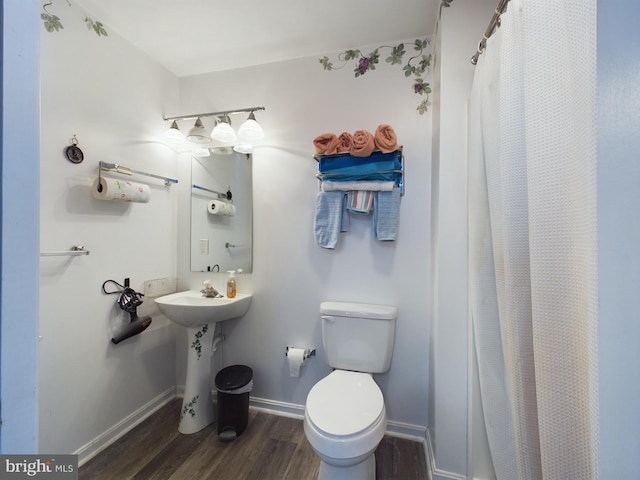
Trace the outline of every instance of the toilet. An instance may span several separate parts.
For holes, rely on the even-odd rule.
[[[334,368],[333,372],[316,383],[309,392],[305,406],[304,427],[305,434],[312,447],[321,460],[318,480],[375,480],[375,459],[374,452],[384,435],[386,427],[386,413],[382,392],[373,379],[372,374],[386,372],[389,368],[393,351],[397,310],[394,306],[338,302],[323,302],[320,307],[323,343],[327,363]]]

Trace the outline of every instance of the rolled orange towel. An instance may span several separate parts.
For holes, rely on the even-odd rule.
[[[337,153],[338,149],[338,138],[335,134],[331,133],[325,133],[316,137],[313,142],[315,149],[315,154],[333,154]]]
[[[375,143],[373,135],[369,132],[365,130],[357,130],[353,135],[353,139],[352,146],[351,155],[358,157],[363,157],[371,155],[375,149]]]
[[[338,152],[346,152],[350,151],[352,147],[353,139],[351,134],[347,132],[344,132],[339,135],[338,140]]]
[[[397,138],[395,132],[391,126],[386,124],[382,124],[377,127],[374,137],[376,147],[384,153],[389,153],[397,149]]]

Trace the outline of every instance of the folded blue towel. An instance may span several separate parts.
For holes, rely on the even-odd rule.
[[[375,152],[370,157],[356,157],[348,155],[324,157],[319,158],[318,169],[320,173],[363,174],[367,174],[382,171],[401,170],[401,162],[398,152],[388,153]]]
[[[323,182],[328,180],[345,182],[348,181],[392,181],[399,185],[402,183],[402,174],[398,171],[395,170],[391,171],[383,171],[366,174],[352,174],[332,173],[318,174],[318,178]]]
[[[346,213],[346,193],[341,191],[336,191],[324,192],[322,191],[317,194],[314,227],[314,233],[317,244],[323,248],[332,249],[336,248],[340,232],[348,231],[349,227],[349,219]]]
[[[375,192],[373,208],[373,220],[375,235],[375,239],[382,241],[395,241],[397,237],[398,223],[400,200],[400,188],[395,188],[391,191],[379,191]]]

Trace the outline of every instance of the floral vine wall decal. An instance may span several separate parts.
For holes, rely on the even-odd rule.
[[[417,39],[413,42],[413,50],[417,53],[409,58],[403,66],[403,59],[406,53],[405,44],[401,43],[394,46],[382,45],[365,56],[360,49],[350,49],[338,54],[338,61],[342,62],[342,66],[336,67],[326,55],[318,60],[326,71],[342,69],[349,61],[356,60],[354,72],[356,78],[376,69],[379,59],[381,49],[390,49],[389,56],[384,60],[391,65],[402,65],[405,77],[415,76],[412,87],[415,94],[426,96],[417,107],[418,113],[423,114],[427,111],[430,104],[429,96],[431,92],[430,84],[423,79],[431,66],[432,54],[423,54],[430,42],[429,38]]]
[[[390,55],[384,60],[390,65],[402,65],[404,56],[406,52],[404,42],[393,46],[384,45],[374,49],[370,54],[365,55],[358,49],[350,49],[338,54],[338,60],[344,64],[336,68],[326,55],[318,60],[327,71],[342,69],[350,60],[357,60],[354,72],[356,78],[363,75],[367,72],[374,70],[379,62],[380,49],[386,48],[391,49]],[[417,52],[415,56],[410,57],[402,69],[406,78],[415,75],[412,87],[415,94],[426,96],[418,105],[417,110],[421,115],[425,113],[430,105],[430,95],[432,91],[429,83],[423,78],[429,71],[433,57],[432,54],[422,54],[430,43],[430,39],[415,39],[413,49]],[[440,17],[444,8],[450,7],[453,0],[441,0],[439,13]]]
[[[60,19],[58,16],[50,12],[47,8],[53,5],[54,0],[50,0],[42,5],[43,12],[41,15],[46,31],[51,33],[61,31],[64,27]],[[89,30],[93,30],[98,36],[109,36],[104,26],[100,21],[94,20],[84,13],[83,20]],[[73,6],[69,0],[66,0],[69,7]]]

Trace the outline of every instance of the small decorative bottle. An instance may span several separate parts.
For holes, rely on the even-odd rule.
[[[234,298],[236,295],[236,287],[235,270],[230,270],[232,271],[228,271],[229,275],[229,277],[227,281],[227,297],[230,298]]]

